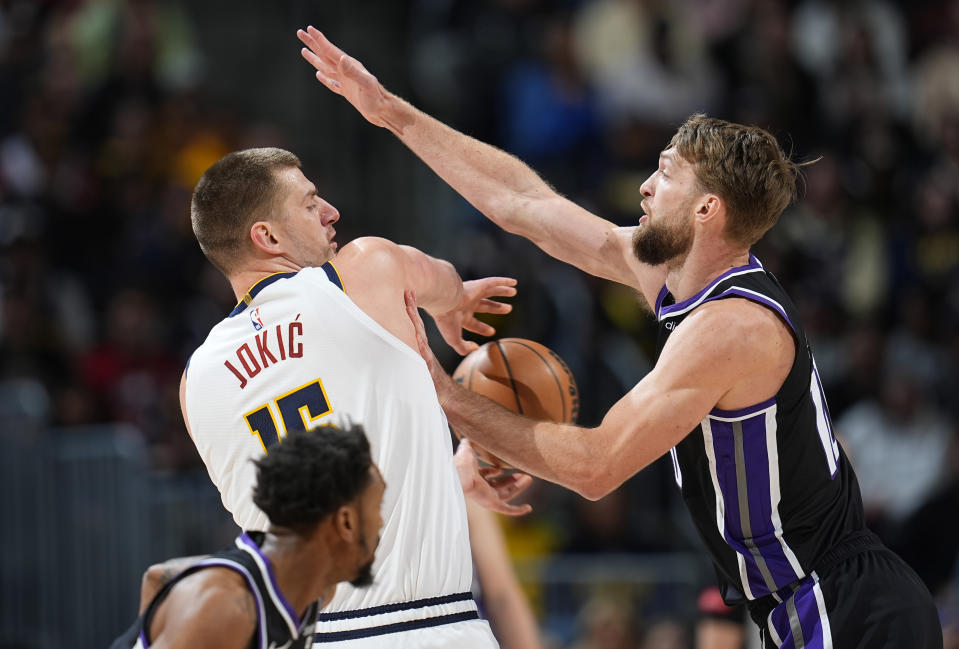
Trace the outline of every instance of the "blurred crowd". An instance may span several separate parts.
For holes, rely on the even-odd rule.
[[[633,224],[640,213],[638,188],[677,125],[695,111],[768,128],[805,168],[799,199],[754,252],[791,292],[812,342],[836,428],[860,479],[870,524],[914,566],[942,603],[946,628],[959,628],[959,444],[959,287],[959,2],[952,0],[409,0],[403,4],[405,47],[396,53],[413,103],[458,128],[518,155],[567,196],[620,225]],[[217,50],[200,36],[192,4],[163,0],[0,0],[0,377],[5,385],[40,384],[49,396],[47,423],[58,428],[113,420],[132,423],[144,434],[158,471],[202,471],[180,418],[176,392],[182,366],[211,326],[233,307],[229,286],[201,256],[190,229],[188,206],[192,187],[205,167],[230,150],[297,139],[262,115],[249,116],[206,91]],[[630,290],[580,274],[492,227],[465,203],[448,201],[438,183],[422,185],[420,201],[444,206],[445,242],[431,253],[453,260],[464,277],[510,273],[521,281],[513,315],[497,320],[501,334],[537,339],[564,356],[581,385],[581,423],[591,425],[651,367],[655,326]],[[506,524],[515,556],[541,558],[557,553],[656,552],[697,548],[666,467],[654,466],[599,503],[586,502],[542,484],[530,495],[538,513]],[[602,597],[583,611],[576,649],[686,646],[690,638],[629,627],[618,634],[591,632],[590,616],[617,616],[623,611]],[[254,22],[259,2],[230,3]],[[417,245],[417,232],[378,233]],[[299,15],[313,21],[309,6],[291,1]],[[374,12],[378,2],[367,0],[356,11]],[[397,220],[413,209],[399,204]]]

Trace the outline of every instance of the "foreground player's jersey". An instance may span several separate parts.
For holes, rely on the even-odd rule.
[[[250,462],[281,441],[287,429],[350,421],[363,425],[370,440],[373,461],[378,465],[386,483],[382,512],[385,521],[374,567],[375,585],[363,590],[341,583],[324,614],[470,591],[472,570],[464,498],[454,465],[449,430],[423,358],[365,314],[344,293],[334,267],[327,265],[269,276],[256,284],[229,317],[217,324],[189,362],[186,378],[186,410],[195,444],[227,509],[244,530],[266,530],[268,519],[251,501],[256,467]]]
[[[712,410],[686,438],[671,450],[676,480],[721,578],[726,599],[733,602],[741,592],[750,600],[768,595],[811,573],[822,554],[849,534],[864,527],[864,515],[857,479],[841,447],[837,444],[813,356],[798,319],[796,309],[774,277],[751,255],[749,264],[729,270],[696,295],[677,304],[664,286],[654,307],[659,324],[659,352],[671,334],[698,306],[712,300],[735,298],[751,300],[776,312],[793,333],[796,344],[795,360],[786,380],[773,398],[736,411]]]
[[[175,584],[188,575],[210,567],[228,568],[241,574],[254,599],[256,610],[256,629],[250,644],[250,649],[272,649],[276,647],[284,647],[288,649],[303,649],[310,646],[318,607],[316,602],[310,605],[301,618],[278,588],[271,563],[260,549],[263,539],[263,534],[254,533],[249,535],[243,534],[236,539],[234,547],[210,556],[189,567],[165,585],[144,612],[139,635],[133,649],[147,649],[151,643],[148,631],[155,612]]]

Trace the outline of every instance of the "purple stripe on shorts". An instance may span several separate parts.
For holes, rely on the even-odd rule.
[[[806,649],[823,649],[825,645],[825,636],[826,632],[816,599],[814,590],[816,583],[813,577],[805,578],[793,596],[777,606],[770,615],[773,626],[782,641],[782,648],[802,647]],[[801,630],[802,638],[796,637],[795,630]]]

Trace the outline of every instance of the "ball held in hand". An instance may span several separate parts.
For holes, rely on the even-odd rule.
[[[571,371],[559,355],[540,343],[523,338],[504,338],[486,343],[466,356],[453,373],[453,378],[470,390],[484,396],[513,411],[535,419],[566,423],[575,422],[578,413],[579,403],[577,386]],[[474,443],[472,443],[481,460],[498,467],[509,468],[508,464]]]

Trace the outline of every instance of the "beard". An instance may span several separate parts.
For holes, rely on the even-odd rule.
[[[361,533],[359,543],[363,550],[370,555],[370,559],[358,568],[356,576],[349,583],[355,587],[365,587],[373,584],[373,575],[372,570],[375,557],[375,549],[379,544],[379,538],[377,538],[377,542],[372,552],[368,547],[366,535]]]
[[[372,570],[374,559],[371,557],[367,562],[360,567],[356,576],[350,583],[352,586],[360,588],[370,586],[373,582],[373,577]]]
[[[633,251],[638,260],[648,265],[657,266],[668,262],[688,253],[692,245],[693,239],[693,229],[688,221],[682,221],[673,226],[654,225],[648,220],[637,228],[632,237]]]

